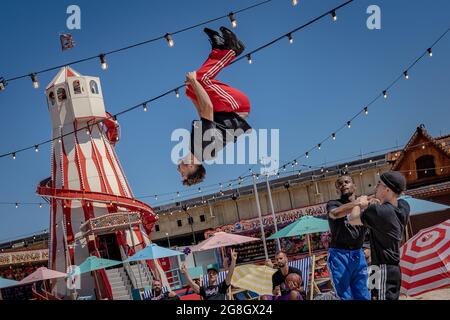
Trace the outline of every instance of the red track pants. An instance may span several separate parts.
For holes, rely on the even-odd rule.
[[[250,112],[250,103],[248,98],[244,93],[217,80],[215,78],[219,72],[231,62],[235,57],[234,51],[230,50],[213,49],[208,58],[197,72],[197,79],[206,91],[212,102],[214,112]],[[187,84],[186,89],[186,95],[192,100],[197,101],[196,95],[191,86]]]

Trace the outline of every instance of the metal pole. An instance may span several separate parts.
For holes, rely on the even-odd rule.
[[[135,243],[132,228],[130,218],[130,214],[129,211],[127,216],[128,218],[130,232],[130,236],[132,241],[133,249],[134,253],[136,253],[135,250]],[[142,278],[140,270],[140,267],[141,261],[138,261],[138,270],[141,286],[143,288]]]
[[[171,247],[169,235],[167,232],[166,235],[168,242],[168,247],[170,248]]]
[[[257,208],[260,225],[261,233],[261,235],[263,243],[265,255],[265,259],[267,260],[268,258],[268,254],[266,240],[264,232],[264,228],[262,219],[261,210],[258,192],[256,184],[256,177],[257,176],[253,175],[253,184],[255,197]]]
[[[63,233],[64,244],[65,248],[66,271],[68,271],[68,267],[71,265],[70,260],[70,252],[68,248],[67,236],[66,233],[65,222],[64,218],[65,218],[64,210],[63,209],[62,216],[61,225]],[[66,287],[66,295],[67,293],[67,285]]]
[[[275,214],[272,196],[269,180],[269,175],[267,175],[266,178],[267,191],[271,208],[272,215],[275,231],[276,234],[278,232],[277,221]],[[276,240],[278,251],[282,250],[281,249],[281,245],[280,240],[278,237]]]

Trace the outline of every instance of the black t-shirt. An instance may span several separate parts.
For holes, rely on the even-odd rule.
[[[366,232],[366,228],[362,226],[354,226],[349,223],[345,217],[337,219],[332,219],[328,214],[328,221],[331,233],[330,249],[331,248],[350,250],[356,250],[362,248]],[[339,207],[351,201],[346,197],[342,197],[336,200],[332,200],[327,203],[327,211],[328,213],[334,209]]]
[[[158,296],[152,297],[151,300],[179,300],[179,298],[176,294],[176,296],[172,297],[169,296],[169,292],[164,292],[166,293],[162,293]]]
[[[380,205],[370,205],[366,210],[361,213],[361,220],[364,225],[370,228],[371,264],[376,265],[384,264],[391,265],[399,265],[399,252],[404,230],[409,218],[410,206],[406,201],[399,199],[398,208],[387,202]]]
[[[192,153],[199,161],[214,159],[219,151],[224,148],[227,143],[232,142],[236,142],[237,138],[251,129],[250,125],[247,122],[234,112],[214,112],[214,122],[203,118],[200,120],[194,120],[192,123],[190,148]]]
[[[289,266],[288,272],[286,276],[282,274],[281,270],[280,269],[275,272],[272,277],[273,288],[274,290],[276,286],[280,286],[282,296],[288,293],[289,293],[289,289],[287,288],[285,284],[285,280],[288,274],[295,273],[299,275],[302,279],[303,283],[303,279],[302,272],[298,269],[294,267]]]
[[[227,300],[226,295],[229,285],[227,285],[225,281],[224,281],[219,284],[204,286],[200,287],[200,291],[199,293],[201,297],[205,300]]]

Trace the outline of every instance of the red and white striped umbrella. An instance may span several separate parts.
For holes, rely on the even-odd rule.
[[[450,285],[450,219],[441,224],[422,230],[401,247],[401,253],[400,264],[402,275],[401,293],[410,296],[416,296],[424,293],[430,291],[445,287]]]

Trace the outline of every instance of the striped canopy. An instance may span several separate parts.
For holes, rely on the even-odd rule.
[[[401,256],[400,264],[402,276],[401,289],[401,293],[410,296],[417,296],[430,291],[445,287],[450,286],[450,219],[441,224],[422,230],[413,237],[401,247]]]
[[[249,264],[249,265],[236,266],[232,279],[232,285],[239,288],[249,290],[257,293],[261,295],[272,295],[272,276],[276,271],[276,270],[266,266],[262,266],[254,265]]]

